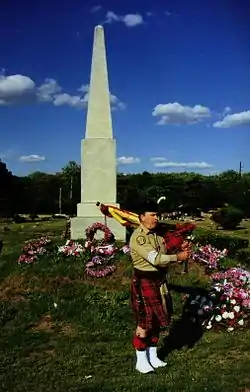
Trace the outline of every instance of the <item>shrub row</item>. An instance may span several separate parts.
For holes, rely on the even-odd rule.
[[[221,234],[208,230],[199,228],[197,228],[194,233],[197,242],[198,242],[203,245],[207,243],[208,243],[215,247],[219,249],[225,249],[225,248],[229,251],[229,255],[231,256],[235,256],[236,255],[238,250],[247,248],[249,244],[249,241],[245,238],[238,237],[234,237],[229,235]]]
[[[249,248],[247,249],[240,249],[236,252],[236,256],[235,254],[236,259],[240,260],[242,264],[249,265],[250,265],[250,250]]]

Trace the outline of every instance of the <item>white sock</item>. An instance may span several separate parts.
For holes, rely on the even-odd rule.
[[[148,350],[148,355],[150,364],[155,368],[161,367],[165,367],[167,364],[167,363],[160,360],[157,356],[157,347],[151,346]]]
[[[149,373],[154,371],[153,367],[150,364],[147,357],[147,352],[146,350],[140,351],[136,350],[136,358],[137,356],[136,369],[141,373],[145,373],[143,374]]]

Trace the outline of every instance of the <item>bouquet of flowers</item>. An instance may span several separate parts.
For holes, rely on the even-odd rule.
[[[122,253],[127,254],[131,251],[128,245],[124,245],[123,247],[119,249],[114,245],[109,244],[107,245],[102,245],[94,247],[92,251],[93,256],[91,260],[87,262],[85,272],[89,277],[96,278],[100,278],[105,277],[114,273],[116,269],[116,265],[110,265],[109,263],[115,256],[119,251],[124,252]],[[91,243],[89,243],[88,246],[91,247]]]
[[[244,311],[250,311],[250,273],[242,268],[231,268],[222,273],[214,273],[211,277],[214,283],[214,288],[218,291],[223,291],[224,296],[228,299],[236,301],[236,304],[240,306]]]
[[[125,245],[119,250],[125,254],[129,254],[130,253],[130,249],[129,245]]]
[[[71,256],[78,257],[82,256],[85,251],[85,247],[79,243],[71,240],[67,240],[65,245],[61,246],[58,247],[58,253],[61,254],[66,257]]]
[[[250,273],[243,269],[237,268],[231,268],[224,272],[211,274],[212,288],[207,296],[197,296],[190,301],[190,305],[195,309],[196,317],[198,317],[203,321],[203,325],[208,329],[222,329],[226,328],[228,332],[230,332],[239,327],[244,326],[250,313]]]
[[[19,257],[17,261],[20,264],[30,264],[37,260],[39,256],[46,254],[48,251],[46,248],[47,245],[51,243],[51,239],[47,237],[42,237],[39,239],[37,239],[26,241],[22,249],[22,253]]]
[[[86,265],[85,272],[89,277],[96,278],[100,278],[105,277],[112,274],[114,271],[115,273],[116,267],[113,265],[107,265],[107,263],[108,259],[102,257],[97,255],[92,258]]]
[[[197,262],[205,264],[208,270],[217,269],[219,265],[220,260],[227,256],[228,252],[225,248],[223,251],[221,251],[213,247],[212,245],[208,244],[208,245],[197,247],[195,247],[192,255],[192,259]]]
[[[112,256],[116,253],[118,249],[112,244],[110,244],[106,245],[96,246],[94,250],[96,254],[104,255],[108,256]]]
[[[111,274],[116,270],[116,266],[109,264],[110,262],[120,250],[122,252],[127,255],[130,251],[129,245],[125,245],[119,249],[118,247],[113,244],[108,243],[108,244],[103,241],[101,243],[95,240],[93,236],[92,239],[88,237],[84,244],[79,243],[72,240],[67,240],[65,245],[58,247],[58,253],[66,257],[72,256],[77,258],[85,255],[86,259],[88,260],[85,266],[85,272],[89,277],[96,278],[100,278],[105,277]],[[96,230],[101,228],[98,223],[91,228]]]

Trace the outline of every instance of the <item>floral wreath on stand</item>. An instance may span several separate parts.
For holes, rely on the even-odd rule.
[[[85,272],[89,277],[94,278],[101,278],[110,275],[115,272],[116,268],[116,266],[112,265],[107,265],[106,267],[104,266],[105,258],[97,255],[93,257],[91,261],[89,261],[86,265]]]
[[[97,222],[87,228],[85,232],[86,236],[86,240],[91,242],[95,240],[95,235],[98,230],[103,231],[104,235],[104,242],[108,243],[112,241],[114,238],[114,236],[110,229],[105,225],[99,222]]]
[[[94,278],[100,278],[105,277],[112,274],[116,269],[115,265],[105,265],[105,263],[109,261],[114,255],[107,257],[96,255],[85,265],[85,272],[89,277]],[[102,230],[104,234],[104,238],[100,243],[109,243],[114,240],[114,236],[110,229],[105,225],[99,222],[97,222],[87,228],[85,232],[88,246],[89,247],[92,245],[95,240],[95,235],[98,230]]]

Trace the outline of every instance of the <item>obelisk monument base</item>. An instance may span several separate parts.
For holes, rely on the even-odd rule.
[[[126,242],[126,228],[114,219],[110,218],[104,216],[96,205],[96,203],[79,203],[77,206],[77,214],[78,216],[71,219],[71,239],[75,240],[82,239],[86,238],[85,230],[90,226],[97,222],[107,225],[113,234],[116,240]],[[103,233],[98,230],[95,237],[97,239],[103,239]],[[113,205],[119,208],[119,204],[107,203],[108,204]]]
[[[99,222],[107,225],[114,235],[116,240],[122,241],[126,241],[126,228],[114,219],[105,217],[96,205],[99,200],[101,203],[115,206],[119,208],[119,204],[116,203],[116,180],[117,176],[116,167],[116,140],[108,138],[84,138],[81,143],[81,155],[82,159],[81,166],[82,185],[81,190],[81,202],[77,206],[77,217],[71,218],[71,239],[82,239],[86,237],[85,232],[86,228],[97,222]],[[103,238],[103,233],[99,232],[96,235],[97,240]]]

